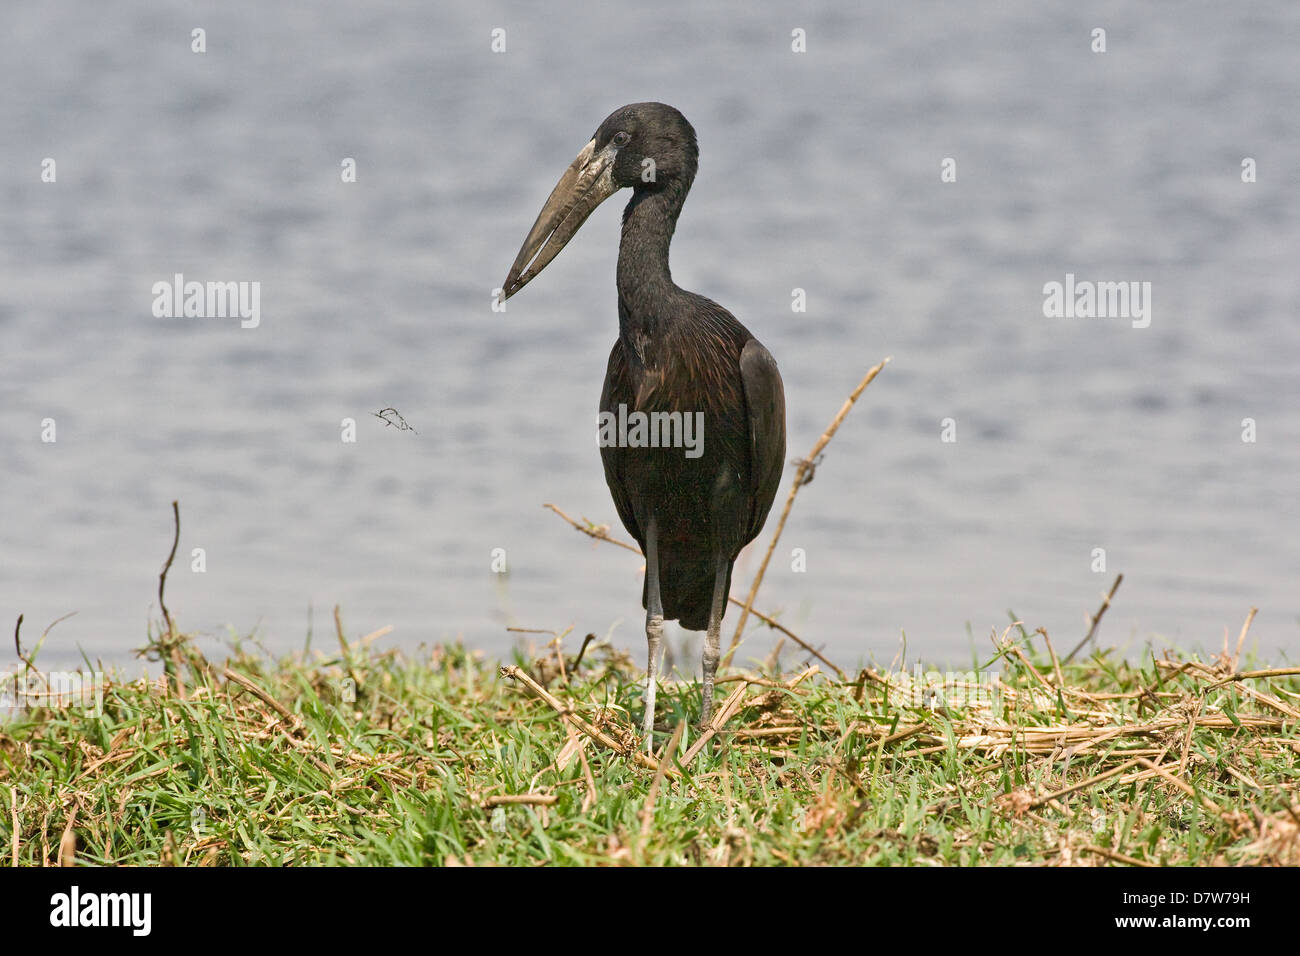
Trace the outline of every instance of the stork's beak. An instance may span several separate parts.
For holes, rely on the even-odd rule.
[[[619,189],[613,179],[613,163],[617,150],[612,144],[597,153],[594,139],[583,148],[556,185],[536,220],[511,268],[502,288],[502,300],[507,299],[539,274],[569,241],[597,206]]]

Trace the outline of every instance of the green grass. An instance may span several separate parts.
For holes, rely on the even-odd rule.
[[[938,712],[915,706],[874,671],[845,680],[745,671],[768,682],[746,688],[722,731],[685,764],[679,760],[698,733],[688,722],[662,776],[576,730],[521,682],[503,677],[498,666],[452,645],[409,657],[352,644],[332,657],[268,659],[244,654],[210,665],[183,637],[159,649],[179,683],[109,680],[100,717],[71,707],[30,709],[0,728],[0,859],[25,865],[271,865],[858,864],[911,865],[1300,863],[1298,780],[1300,683],[1293,673],[1212,685],[1234,672],[1227,659],[1130,662],[1100,655],[1057,671],[1022,635],[1014,649],[1005,640],[995,665],[1005,686],[1001,716],[979,706]],[[599,646],[560,673],[556,657],[521,664],[563,704],[623,746],[633,746],[640,715],[639,673],[623,655]],[[697,683],[667,683],[660,692],[658,749],[699,710]],[[491,798],[526,793],[553,804],[490,807]],[[1127,764],[1123,771],[1053,799],[1053,794]],[[718,685],[724,698],[740,685],[734,680]]]

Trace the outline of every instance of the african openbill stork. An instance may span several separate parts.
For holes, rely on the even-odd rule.
[[[600,403],[602,414],[659,413],[703,414],[703,452],[692,458],[680,447],[634,447],[634,440],[601,444],[606,479],[622,522],[640,545],[646,560],[642,602],[647,611],[648,668],[643,729],[649,747],[653,728],[657,669],[664,620],[678,620],[686,630],[704,630],[702,723],[711,719],[722,620],[727,606],[733,564],[741,549],[758,535],[767,517],[782,473],[785,450],[785,408],[783,384],[774,358],[722,305],[676,286],[669,271],[669,245],[698,166],[695,130],[677,109],[658,102],[624,105],[605,119],[554,188],[510,269],[501,294],[508,299],[544,269],[600,203],[624,186],[634,191],[623,215],[617,271],[619,334],[610,355]]]

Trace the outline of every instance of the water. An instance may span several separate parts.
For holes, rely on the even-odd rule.
[[[393,646],[458,638],[498,655],[520,640],[506,626],[592,631],[640,647],[639,559],[571,532],[542,503],[619,527],[594,446],[596,400],[616,325],[614,270],[620,198],[600,209],[545,275],[495,315],[489,303],[549,188],[601,119],[621,103],[654,98],[679,106],[700,132],[702,165],[673,246],[675,280],[725,303],[778,357],[787,387],[791,457],[806,453],[868,366],[895,357],[845,423],[791,517],[759,603],[842,663],[893,657],[905,629],[911,654],[961,663],[1014,613],[1071,646],[1117,571],[1126,577],[1101,630],[1105,642],[1216,647],[1258,605],[1253,635],[1264,654],[1286,656],[1300,637],[1296,476],[1300,465],[1297,182],[1298,8],[1293,4],[859,4],[640,5],[614,11],[585,4],[400,3],[284,8],[242,0],[194,7],[82,0],[14,7],[1,37],[0,423],[5,491],[0,519],[0,623],[25,612],[27,644],[61,614],[41,659],[129,664],[157,607],[157,574],[171,542],[170,501],[180,499],[184,534],[167,590],[171,612],[214,652],[230,634],[254,634],[272,652],[302,646],[313,608],[315,644],[330,643],[335,602],[353,636],[390,624]],[[260,281],[262,321],[154,318],[151,285],[180,273],[190,279]],[[1043,284],[1077,278],[1152,282],[1152,323],[1043,317]],[[387,428],[370,413],[395,406],[419,434]],[[737,567],[741,595],[761,555],[750,551]],[[358,183],[340,183],[342,158],[357,159]],[[510,574],[491,573],[492,549],[505,548]],[[193,27],[207,29],[207,54],[189,51]],[[1106,54],[1089,50],[1094,26],[1108,29]],[[44,157],[57,160],[57,184],[39,182]],[[942,158],[957,160],[957,183],[940,183]],[[790,52],[793,28],[807,30],[807,53]],[[1258,182],[1240,181],[1245,156],[1258,161]],[[346,417],[357,420],[358,442],[339,441]],[[807,573],[791,570],[791,548],[805,549]],[[506,53],[490,52],[495,27],[506,28]],[[763,656],[772,642],[761,630],[747,652]],[[807,312],[791,311],[792,289],[806,290]],[[55,419],[57,442],[40,441],[43,419]],[[1242,442],[1242,419],[1256,420],[1257,442]],[[205,551],[206,573],[191,572],[192,548]],[[957,442],[940,441],[945,418],[955,420]]]

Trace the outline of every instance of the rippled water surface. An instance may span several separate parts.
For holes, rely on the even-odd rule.
[[[1013,612],[1071,646],[1117,571],[1126,578],[1101,630],[1106,641],[1216,647],[1258,605],[1253,634],[1268,655],[1291,652],[1300,636],[1298,251],[1300,247],[1299,7],[1291,3],[1165,5],[998,3],[640,5],[445,3],[171,5],[83,0],[14,6],[0,35],[0,456],[0,627],[25,612],[29,639],[65,612],[42,656],[128,663],[156,606],[157,573],[171,541],[170,501],[182,502],[183,546],[167,587],[170,610],[208,645],[250,631],[276,652],[328,635],[335,602],[354,636],[390,624],[393,645],[456,639],[499,654],[518,641],[506,626],[589,630],[640,646],[639,559],[571,532],[543,504],[618,526],[593,441],[596,403],[616,323],[614,268],[621,201],[609,201],[538,281],[495,314],[489,302],[554,180],[604,116],[622,103],[655,98],[677,105],[698,128],[702,166],[674,240],[674,279],[727,305],[778,357],[787,387],[791,457],[805,453],[869,365],[894,359],[846,421],[792,514],[759,603],[842,662],[892,658],[904,630],[912,654],[961,661]],[[260,282],[262,323],[153,317],[151,286],[174,276]],[[1044,318],[1043,285],[1081,279],[1151,282],[1152,320]],[[370,413],[393,405],[417,433],[387,428]],[[741,594],[761,556],[751,551],[737,566]],[[358,182],[339,182],[344,157],[357,160]],[[508,555],[509,575],[491,573],[493,548]],[[206,29],[207,53],[190,52],[192,28]],[[1257,161],[1257,183],[1242,183],[1242,158]],[[57,183],[40,182],[44,158],[57,161]],[[351,417],[359,440],[340,442],[340,420]],[[1090,50],[1096,26],[1107,29],[1107,53]],[[956,160],[957,182],[939,181],[945,157]],[[806,30],[807,53],[791,52],[793,29]],[[192,548],[205,551],[206,573],[190,571]],[[506,53],[491,52],[493,29],[505,28]],[[807,572],[791,570],[791,549],[805,550]],[[806,290],[807,312],[791,311],[793,289]],[[957,441],[941,442],[942,420],[953,419]],[[42,442],[43,420],[54,419],[57,442]]]

